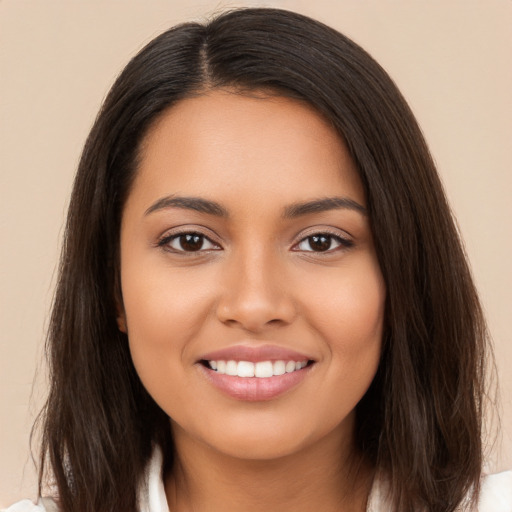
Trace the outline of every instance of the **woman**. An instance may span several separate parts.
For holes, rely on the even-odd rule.
[[[427,148],[410,110],[389,77],[360,47],[330,28],[297,14],[273,9],[247,9],[223,14],[206,25],[184,24],[157,37],[128,64],[109,94],[85,146],[72,195],[59,280],[49,336],[51,390],[41,421],[43,436],[40,484],[55,483],[56,495],[39,506],[67,511],[304,510],[435,511],[511,509],[512,499],[495,497],[511,487],[511,473],[482,478],[482,420],[487,344],[484,319],[452,218]]]

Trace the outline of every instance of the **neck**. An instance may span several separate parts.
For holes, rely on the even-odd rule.
[[[301,512],[316,510],[324,512],[365,512],[374,471],[354,453],[351,442],[340,442],[339,432],[334,432],[314,445],[291,455],[268,460],[248,460],[223,454],[211,447],[188,437],[180,428],[175,426],[173,430],[175,442],[175,463],[171,474],[167,476],[165,483],[167,498],[171,512],[233,512],[243,510],[247,512],[281,512],[286,509]]]

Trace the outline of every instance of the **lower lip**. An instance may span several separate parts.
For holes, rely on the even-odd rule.
[[[275,398],[289,391],[303,381],[311,369],[311,365],[307,366],[303,369],[277,376],[265,378],[249,377],[245,378],[223,374],[199,365],[209,382],[218,389],[227,395],[238,400],[249,401],[267,401]]]

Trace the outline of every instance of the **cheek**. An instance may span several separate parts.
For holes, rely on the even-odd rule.
[[[308,289],[317,291],[311,295],[310,304],[320,330],[324,332],[333,350],[358,349],[365,340],[371,342],[381,338],[386,291],[384,282],[377,262],[374,257],[368,257],[347,268],[334,269],[332,273],[326,273],[322,278],[322,282],[311,283]]]
[[[149,387],[153,387],[150,383],[156,380],[166,382],[171,376],[182,372],[184,367],[183,363],[191,359],[191,345],[202,327],[211,307],[211,299],[209,291],[212,287],[204,284],[207,277],[197,272],[187,272],[187,268],[178,271],[169,267],[150,263],[146,265],[142,264],[134,258],[126,257],[122,267],[122,290],[128,337],[133,361],[141,379]]]
[[[385,297],[384,288],[378,279],[373,279],[371,275],[367,275],[364,279],[346,283],[343,290],[339,290],[337,294],[333,293],[330,312],[332,325],[334,329],[330,336],[341,334],[339,343],[333,343],[333,347],[341,352],[363,350],[368,346],[373,346],[376,341],[381,342]]]
[[[127,320],[128,329],[131,335],[148,333],[148,341],[154,337],[150,335],[159,333],[168,340],[185,329],[182,335],[186,336],[186,327],[199,327],[201,323],[199,319],[204,313],[210,300],[208,273],[204,271],[191,272],[190,269],[178,269],[159,264],[153,264],[151,259],[147,265],[137,264],[136,258],[127,258],[122,267],[122,286],[123,302]]]
[[[318,282],[315,290],[323,289],[323,293],[311,294],[310,307],[310,316],[317,331],[322,335],[328,355],[332,362],[329,372],[329,383],[336,389],[337,383],[343,382],[344,389],[352,388],[355,395],[363,394],[372,381],[378,366],[381,351],[386,291],[384,282],[376,259],[372,257],[351,267],[349,272],[344,269],[336,269],[336,276],[326,276],[323,283]]]

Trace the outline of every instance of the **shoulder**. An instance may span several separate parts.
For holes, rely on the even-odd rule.
[[[512,512],[512,471],[505,471],[500,473],[489,475],[483,478],[482,483],[478,511],[481,512]]]
[[[0,512],[58,512],[58,508],[54,501],[48,498],[41,498],[36,505],[31,500],[23,500],[14,504],[9,507],[5,509],[1,509]]]
[[[478,505],[478,512],[512,512],[512,471],[505,471],[500,473],[483,476],[481,484],[481,490]],[[375,479],[368,503],[367,512],[385,512],[391,509],[391,503],[389,493],[389,482],[382,474],[378,474]],[[469,507],[469,503],[462,504],[462,510],[466,511]]]
[[[44,507],[39,505],[35,505],[32,501],[28,500],[22,500],[5,509],[1,509],[1,512],[38,512],[45,511]]]

